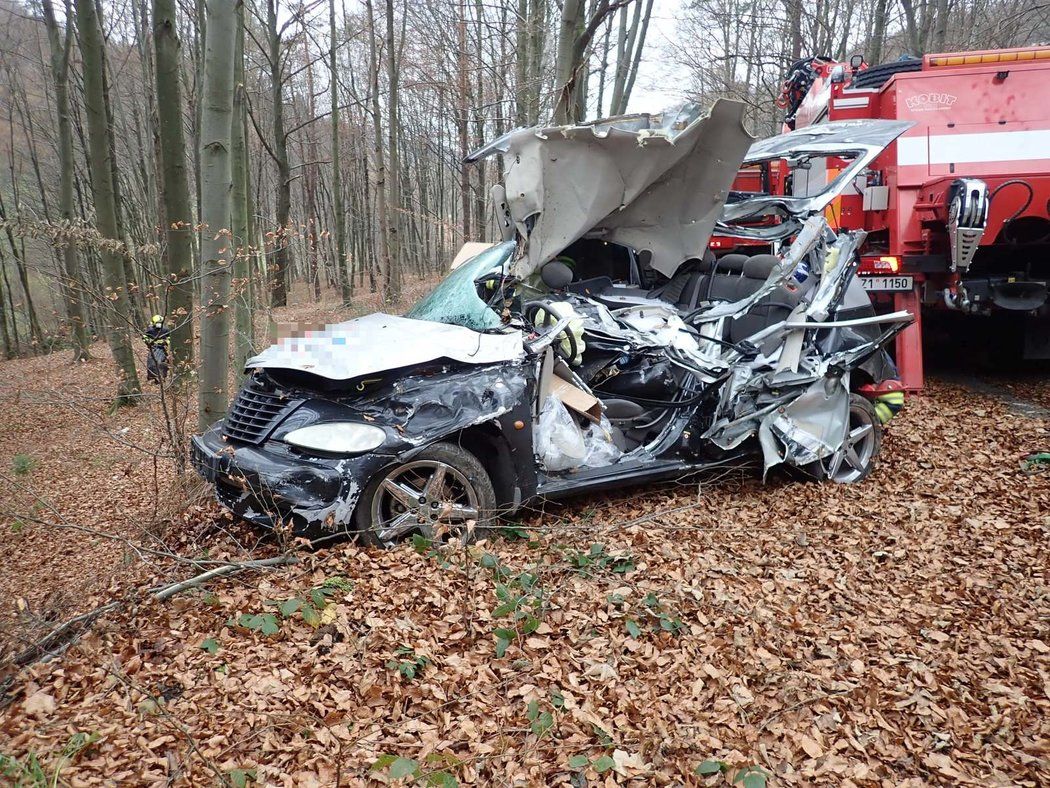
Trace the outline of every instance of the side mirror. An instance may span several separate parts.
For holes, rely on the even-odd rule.
[[[863,64],[864,60],[863,54],[854,54],[850,60],[850,67],[854,72],[858,71]]]
[[[573,271],[569,266],[562,262],[556,260],[546,263],[541,269],[541,280],[548,288],[555,291],[564,289],[572,282],[573,276]]]

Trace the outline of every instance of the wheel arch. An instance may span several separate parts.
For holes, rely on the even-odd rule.
[[[482,464],[492,483],[497,499],[497,503],[501,508],[509,511],[517,508],[523,499],[524,495],[517,470],[513,451],[497,419],[470,426],[441,438],[440,442],[452,443],[471,453]]]

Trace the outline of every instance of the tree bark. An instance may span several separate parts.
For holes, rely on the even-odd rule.
[[[120,377],[117,390],[116,404],[130,404],[141,391],[135,365],[129,330],[130,312],[121,242],[118,230],[111,162],[110,129],[107,116],[102,53],[103,43],[100,24],[93,0],[76,0],[76,19],[83,63],[84,105],[88,128],[88,152],[91,165],[92,192],[94,197],[97,228],[103,240],[101,252],[107,299],[111,300],[107,334]]]
[[[385,159],[383,148],[382,120],[379,99],[379,71],[374,10],[372,0],[366,0],[369,32],[370,91],[371,95],[374,147],[374,164],[376,175],[376,200],[379,223],[379,252],[378,261],[383,300],[386,301],[389,295],[390,268],[391,264],[389,245],[389,220],[387,198]]]
[[[337,34],[335,10],[335,0],[329,0],[329,29],[330,35],[329,68],[331,111],[331,134],[333,185],[332,190],[333,212],[333,221],[335,225],[336,259],[336,274],[338,278],[343,305],[348,305],[352,297],[352,273],[348,269],[346,234],[346,219],[344,215],[342,177],[341,167],[340,122],[337,59]]]
[[[199,427],[203,430],[226,413],[229,364],[229,308],[233,241],[230,236],[232,183],[231,160],[234,80],[234,59],[238,0],[210,0],[207,9],[201,147],[202,284],[201,357],[199,408]]]
[[[186,162],[186,148],[183,124],[183,105],[180,77],[181,48],[174,0],[153,0],[153,23],[156,64],[155,73],[161,160],[161,189],[164,214],[164,234],[166,241],[166,287],[164,308],[171,330],[172,372],[180,377],[192,369],[194,354],[193,315],[193,219]]]
[[[75,218],[74,183],[74,155],[68,91],[69,62],[72,49],[73,29],[67,0],[65,38],[60,40],[58,27],[51,0],[42,0],[43,11],[49,39],[52,76],[54,81],[58,130],[58,149],[60,174],[59,209],[64,231],[68,232]],[[84,361],[89,358],[87,328],[81,296],[83,285],[78,273],[76,244],[67,236],[61,246],[61,250],[67,311],[74,362]]]
[[[273,120],[273,152],[277,167],[276,227],[274,241],[273,263],[271,278],[271,306],[276,307],[287,306],[289,268],[292,264],[292,255],[288,237],[291,209],[291,177],[283,115],[283,75],[280,31],[278,27],[276,0],[267,0],[267,21]]]
[[[244,74],[244,49],[245,39],[243,2],[238,2],[236,12],[236,39],[234,55],[234,83],[231,160],[232,195],[231,228],[234,247],[233,292],[235,319],[234,356],[233,360],[234,374],[239,376],[243,374],[245,362],[254,352],[251,250],[252,243],[249,218],[249,167],[247,146]]]
[[[387,288],[387,301],[394,304],[400,300],[402,291],[401,274],[401,253],[402,203],[401,205],[399,132],[400,128],[399,111],[399,83],[397,51],[395,47],[395,21],[393,0],[386,0],[386,33],[388,100],[388,135],[390,186],[389,198],[388,253],[389,266]]]

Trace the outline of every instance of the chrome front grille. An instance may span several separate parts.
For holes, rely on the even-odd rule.
[[[276,425],[298,401],[289,399],[276,394],[255,389],[249,384],[242,388],[231,406],[224,421],[224,432],[227,437],[235,441],[258,444],[266,440]]]

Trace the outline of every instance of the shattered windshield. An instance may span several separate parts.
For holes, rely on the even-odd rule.
[[[479,296],[476,280],[490,274],[502,272],[511,257],[515,245],[513,241],[508,241],[486,250],[460,265],[405,314],[405,317],[460,326],[477,331],[500,328],[502,323],[498,314]]]

